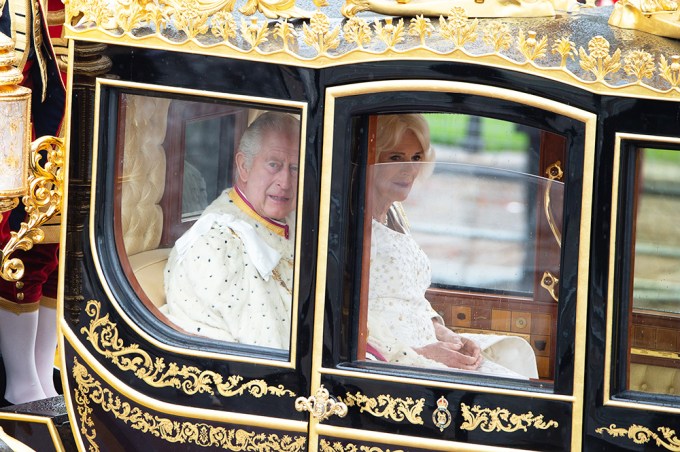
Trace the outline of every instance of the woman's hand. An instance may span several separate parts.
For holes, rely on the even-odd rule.
[[[474,348],[467,344],[472,344],[476,345],[473,341],[468,340],[458,343],[454,343],[438,341],[418,348],[413,348],[417,353],[425,357],[444,364],[449,367],[468,370],[476,370],[481,364],[482,360],[478,345],[476,356],[471,349]]]
[[[464,337],[454,332],[438,321],[433,318],[433,322],[436,336],[439,341],[447,344],[451,344],[456,351],[465,356],[473,358],[476,363],[475,370],[482,362],[481,350],[478,344],[472,340]]]

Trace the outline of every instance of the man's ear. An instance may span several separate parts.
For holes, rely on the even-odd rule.
[[[239,151],[235,156],[236,166],[239,179],[244,182],[247,182],[249,171],[247,167],[246,161],[246,157],[243,153]]]

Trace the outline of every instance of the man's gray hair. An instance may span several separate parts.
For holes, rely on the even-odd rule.
[[[259,116],[248,126],[241,139],[239,146],[239,151],[243,153],[245,157],[246,166],[250,167],[255,157],[262,149],[262,140],[266,133],[272,132],[291,137],[299,137],[300,133],[300,121],[294,116],[288,113],[276,112],[265,112]]]

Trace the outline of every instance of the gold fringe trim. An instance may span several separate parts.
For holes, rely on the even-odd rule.
[[[10,301],[0,296],[0,309],[12,312],[18,315],[24,313],[37,311],[41,303],[38,301],[31,303],[20,304],[15,302]]]

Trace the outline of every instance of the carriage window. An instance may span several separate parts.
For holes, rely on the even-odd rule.
[[[366,284],[362,287],[367,359],[417,367],[454,368],[513,378],[552,379],[559,280],[563,191],[562,170],[566,149],[564,137],[505,121],[458,114],[373,115],[369,120],[369,145],[366,190],[366,222],[364,226],[364,262],[371,262],[364,270]]]
[[[629,336],[630,372],[628,382],[629,389],[652,393],[677,394],[680,386],[680,274],[680,153],[677,149],[637,148],[636,153],[636,175],[634,187],[634,201],[632,229],[632,259],[630,264],[632,309]]]
[[[125,273],[142,301],[165,322],[183,333],[225,342],[287,351],[290,347],[298,173],[300,149],[300,111],[295,109],[282,110],[203,98],[125,93],[119,97],[119,121],[117,139],[118,166],[116,176],[118,182],[115,219],[118,249]]]

